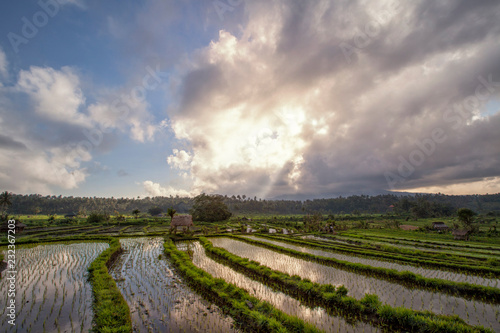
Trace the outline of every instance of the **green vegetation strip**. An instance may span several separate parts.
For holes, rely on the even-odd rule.
[[[347,296],[348,290],[343,286],[337,287],[315,283],[297,276],[291,276],[285,273],[271,269],[254,261],[239,257],[221,248],[214,247],[210,241],[202,237],[200,241],[209,255],[213,258],[271,287],[279,289],[294,297],[298,296],[315,305],[320,306],[334,312],[338,312],[350,319],[356,316],[358,320],[362,320],[383,328],[408,332],[490,332],[492,331],[481,326],[470,326],[457,316],[451,316],[437,315],[429,311],[416,311],[402,307],[395,308],[388,305],[382,305],[377,296],[368,294],[360,300]]]
[[[333,258],[318,256],[259,241],[248,239],[244,237],[227,235],[227,237],[239,240],[254,245],[266,248],[298,258],[308,260],[322,264],[368,276],[382,279],[409,287],[415,287],[420,289],[443,292],[454,296],[477,300],[485,302],[499,304],[500,302],[500,289],[472,284],[425,277],[408,271],[401,271],[379,267],[375,267],[367,265],[340,260]]]
[[[93,307],[94,313],[93,328],[93,332],[118,333],[128,333],[132,332],[132,328],[130,312],[127,302],[126,302],[108,271],[108,267],[113,261],[122,251],[120,243],[117,239],[109,237],[101,239],[108,239],[110,247],[99,255],[92,263],[88,269],[89,273],[89,279],[93,287]]]
[[[416,238],[396,237],[375,234],[373,235],[361,235],[349,233],[345,233],[341,236],[346,237],[364,239],[376,239],[383,239],[399,241],[404,241],[413,242],[421,244],[430,244],[440,246],[447,246],[461,248],[477,249],[482,250],[496,251],[500,251],[500,247],[496,246],[486,245],[466,244],[462,243],[459,244],[447,241],[440,241],[424,240]]]
[[[268,238],[277,241],[281,241],[316,248],[325,249],[329,251],[354,255],[365,257],[392,261],[396,261],[401,263],[424,267],[435,268],[442,270],[447,270],[462,273],[471,273],[474,275],[479,275],[491,278],[496,277],[500,277],[500,269],[490,268],[492,267],[466,265],[434,260],[414,258],[410,258],[406,256],[388,254],[365,250],[364,249],[358,250],[352,247],[348,247],[341,245],[324,245],[304,240],[294,239],[296,238],[270,236],[262,234],[258,234],[259,237]]]
[[[211,275],[195,266],[191,261],[188,254],[178,250],[172,241],[169,238],[164,244],[165,254],[170,258],[177,269],[190,285],[204,296],[212,301],[233,317],[237,323],[249,331],[256,332],[320,332],[316,327],[303,321],[296,317],[290,316],[278,310],[268,303],[251,296],[244,290],[238,287],[233,284],[229,284],[222,279],[216,279]]]
[[[488,262],[485,256],[496,256],[498,255],[490,251],[474,250],[469,250],[462,248],[458,249],[454,249],[433,245],[419,244],[415,244],[411,242],[401,241],[389,241],[381,239],[365,240],[358,239],[354,240],[344,236],[334,236],[322,234],[316,236],[325,240],[344,242],[351,245],[373,249],[381,249],[385,252],[391,252],[422,257],[442,259],[442,258],[451,259],[454,261],[460,261],[469,263],[473,261],[482,264],[486,261],[487,265]],[[433,250],[421,250],[410,248],[406,248],[406,246],[413,247],[420,247]]]

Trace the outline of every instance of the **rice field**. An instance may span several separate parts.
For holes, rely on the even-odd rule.
[[[403,286],[374,278],[364,276],[296,258],[236,240],[222,237],[210,239],[214,246],[223,248],[236,255],[256,261],[273,269],[299,276],[321,284],[344,285],[349,291],[349,295],[359,299],[368,293],[377,295],[382,302],[394,306],[401,306],[415,310],[429,310],[437,314],[457,315],[471,325],[481,325],[500,332],[500,306],[449,296],[445,294],[414,289],[410,289]]]
[[[87,268],[94,259],[110,245],[106,243],[76,243],[68,244],[41,245],[34,247],[16,249],[17,274],[16,313],[16,325],[12,326],[7,322],[8,317],[4,315],[0,321],[0,332],[87,332],[91,329],[93,316],[92,309],[92,287],[87,281]],[[4,277],[0,282],[0,291],[1,295],[7,295],[7,281]],[[0,302],[0,313],[6,313],[7,302]]]
[[[500,288],[500,279],[496,278],[489,279],[480,276],[453,272],[407,265],[372,259],[348,255],[317,249],[295,245],[280,241],[271,240],[271,239],[252,236],[244,236],[247,238],[280,246],[298,251],[315,255],[333,258],[354,263],[358,263],[376,267],[380,267],[390,269],[394,269],[398,271],[409,271],[423,276],[429,278],[434,278],[447,280],[457,282],[463,282],[497,288]]]
[[[144,237],[140,238],[128,238],[120,240],[124,252],[112,266],[110,272],[130,308],[134,332],[236,332],[231,318],[225,316],[218,307],[205,300],[193,291],[180,279],[167,259],[162,256],[164,239],[159,237],[153,238]]]
[[[179,250],[187,251],[192,257],[193,264],[215,277],[224,279],[226,282],[234,284],[250,293],[254,297],[268,302],[285,313],[295,316],[309,323],[326,332],[380,332],[380,330],[368,324],[360,322],[350,325],[343,318],[329,314],[323,309],[319,307],[311,308],[304,305],[297,300],[279,291],[275,291],[259,282],[255,281],[240,273],[207,257],[204,249],[199,242],[180,242],[176,244]]]

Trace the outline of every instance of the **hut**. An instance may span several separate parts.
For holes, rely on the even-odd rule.
[[[63,216],[67,219],[73,219],[77,217],[77,214],[73,213],[70,213]]]
[[[188,228],[194,226],[192,218],[192,215],[179,215],[173,217],[171,223],[171,227],[186,227]]]
[[[443,222],[433,222],[432,224],[432,228],[435,230],[441,231],[445,231],[449,230],[449,227]]]
[[[455,240],[464,240],[468,241],[470,238],[470,232],[467,230],[454,230],[452,233],[454,237]]]
[[[3,235],[4,234],[8,232],[8,230],[14,230],[15,232],[15,234],[21,233],[24,229],[26,226],[26,225],[18,221],[16,221],[14,229],[10,228],[9,229],[9,225],[8,221],[7,221],[0,223],[0,231]]]

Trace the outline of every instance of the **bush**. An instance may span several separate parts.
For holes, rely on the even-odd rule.
[[[110,217],[109,214],[105,213],[97,212],[92,212],[87,218],[87,222],[90,223],[100,223],[109,221]]]

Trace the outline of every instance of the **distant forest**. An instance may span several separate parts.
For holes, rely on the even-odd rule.
[[[233,214],[241,216],[252,214],[264,214],[269,215],[322,213],[323,214],[346,214],[379,213],[411,214],[417,217],[436,217],[453,215],[461,207],[469,208],[479,213],[494,215],[500,215],[500,193],[484,195],[464,195],[454,196],[439,194],[423,194],[400,196],[390,194],[386,195],[370,196],[365,195],[300,201],[286,200],[266,200],[248,197],[244,195],[223,196],[225,202]],[[192,206],[193,198],[181,197],[172,197],[116,198],[45,196],[33,194],[29,195],[20,195],[12,194],[11,205],[8,211],[9,214],[87,214],[94,211],[106,212],[110,214],[130,214],[135,208],[146,214],[151,207],[160,207],[165,213],[168,208],[173,208],[179,213],[187,213]]]

